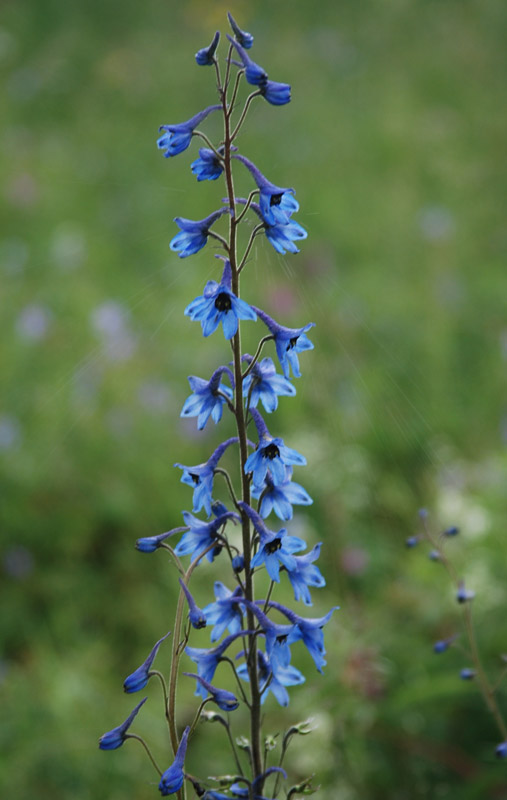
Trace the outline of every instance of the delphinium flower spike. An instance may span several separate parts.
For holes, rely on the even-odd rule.
[[[214,111],[221,110],[222,106],[218,104],[214,104],[199,112],[194,116],[185,122],[171,125],[161,125],[158,131],[166,131],[158,140],[157,143],[158,148],[163,151],[166,158],[177,155],[187,149],[191,141],[195,129],[208,115]]]

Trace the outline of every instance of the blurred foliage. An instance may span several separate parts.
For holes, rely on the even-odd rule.
[[[478,593],[474,605],[482,652],[493,680],[500,674],[506,597],[505,488],[507,469],[505,270],[506,6],[504,0],[365,0],[360,2],[215,2],[4,0],[0,22],[0,65],[4,88],[0,259],[2,405],[0,413],[1,548],[0,793],[17,800],[113,800],[159,796],[151,768],[135,742],[117,754],[97,751],[97,737],[122,721],[134,704],[121,695],[121,682],[172,624],[176,577],[161,552],[147,558],[133,552],[134,540],[178,525],[189,498],[172,463],[197,463],[231,427],[201,433],[179,419],[188,373],[202,375],[229,356],[220,335],[205,341],[181,311],[216,271],[209,248],[183,263],[168,250],[175,215],[199,218],[217,206],[217,184],[197,186],[190,174],[188,153],[167,163],[154,148],[158,124],[182,121],[213,101],[214,73],[194,66],[193,55],[224,22],[227,8],[256,36],[255,56],[273,78],[293,84],[293,103],[278,110],[261,101],[251,109],[240,146],[277,184],[297,187],[301,221],[311,234],[297,257],[279,257],[262,239],[245,274],[244,296],[291,324],[316,321],[314,353],[305,355],[296,399],[281,403],[275,425],[312,465],[301,479],[317,502],[293,521],[311,543],[324,540],[327,587],[315,599],[315,615],[340,604],[328,633],[328,668],[322,678],[298,650],[297,663],[309,677],[304,690],[293,689],[286,726],[312,715],[319,725],[310,738],[294,740],[289,765],[297,782],[316,772],[323,800],[506,797],[505,764],[493,761],[498,734],[473,685],[457,679],[464,658],[457,649],[434,657],[432,642],[459,629],[459,611],[439,565],[404,547],[422,504],[432,509],[432,526],[460,525],[463,536],[450,544],[459,572]],[[189,752],[188,768],[207,775],[225,772],[223,740],[201,732]],[[161,764],[169,761],[155,685],[135,728],[149,739]],[[205,565],[195,589],[199,601],[207,603],[215,573]],[[181,683],[181,723],[193,714],[192,687]],[[280,709],[266,703],[266,731],[280,732]],[[219,121],[209,118],[206,129],[217,138]]]

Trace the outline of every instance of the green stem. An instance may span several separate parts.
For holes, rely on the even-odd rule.
[[[154,759],[148,746],[143,738],[135,734],[126,734],[124,739],[134,739],[138,741],[142,744],[150,759],[153,765],[160,776],[162,776],[162,771],[159,767]]]
[[[231,150],[232,142],[242,123],[252,99],[258,92],[249,96],[235,130],[231,136],[230,119],[225,92],[223,98],[224,136],[224,171],[230,210],[229,223],[229,257],[232,274],[232,292],[240,298],[239,272],[237,258],[237,221],[235,217],[235,196],[231,162]],[[240,324],[233,340],[235,391],[235,414],[239,444],[240,458],[240,469],[242,489],[241,495],[243,502],[250,504],[250,483],[244,469],[248,454],[247,436],[243,401],[241,355],[241,341]],[[250,724],[252,755],[253,778],[260,774],[262,769],[262,757],[260,741],[260,699],[257,670],[256,637],[250,634],[248,666],[251,696],[250,713]],[[248,516],[242,512],[242,541],[245,566],[245,597],[252,602],[254,598],[253,575],[251,565],[251,553],[250,522]],[[247,616],[249,631],[254,628],[255,621],[252,611],[247,607]],[[229,49],[228,64],[228,72],[230,69],[231,51]]]
[[[256,226],[252,232],[246,249],[240,264],[238,268],[238,275],[242,271],[245,265],[254,241],[259,232],[260,232],[265,228],[264,223],[261,223]]]
[[[232,134],[230,137],[230,142],[232,143],[236,137],[246,117],[248,110],[253,99],[261,94],[260,89],[250,94],[247,99],[244,107],[240,117]]]

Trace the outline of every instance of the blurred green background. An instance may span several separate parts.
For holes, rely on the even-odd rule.
[[[481,649],[492,680],[499,678],[505,642],[507,425],[504,376],[507,353],[505,262],[507,253],[505,148],[507,8],[503,0],[386,0],[215,2],[5,0],[0,13],[0,58],[5,110],[1,135],[1,384],[0,433],[1,521],[0,794],[14,799],[111,800],[158,797],[156,776],[136,742],[110,755],[97,750],[98,735],[122,722],[135,703],[122,694],[121,683],[172,625],[176,577],[163,555],[142,556],[133,549],[135,539],[175,527],[191,500],[172,462],[199,463],[232,429],[229,419],[219,431],[210,423],[203,433],[178,418],[191,374],[204,376],[230,356],[220,334],[205,341],[181,310],[217,272],[210,246],[184,262],[168,250],[176,215],[200,219],[219,205],[220,183],[197,184],[188,169],[198,147],[167,162],[155,148],[158,124],[180,122],[215,100],[213,71],[196,68],[192,55],[224,24],[227,8],[256,37],[254,57],[274,79],[293,84],[293,102],[279,109],[260,101],[252,108],[239,146],[275,183],[297,188],[300,221],[310,232],[298,256],[279,257],[262,236],[245,276],[243,295],[291,325],[315,321],[314,353],[304,355],[296,400],[283,400],[271,426],[307,456],[310,468],[297,474],[316,502],[296,515],[291,530],[324,545],[322,564],[328,587],[314,594],[314,615],[340,604],[327,633],[328,667],[321,677],[299,648],[293,660],[308,675],[306,687],[292,689],[288,711],[266,703],[266,728],[272,732],[312,715],[319,730],[296,744],[288,764],[296,780],[316,771],[323,800],[507,797],[506,765],[493,759],[499,735],[474,685],[459,681],[459,669],[470,664],[457,648],[437,658],[432,642],[460,629],[459,610],[441,566],[430,562],[423,548],[407,551],[403,540],[417,529],[417,508],[427,505],[434,532],[456,523],[463,533],[449,548],[458,572],[477,593],[474,608]],[[187,768],[204,776],[233,770],[220,731],[200,729],[189,753]],[[150,698],[135,727],[149,739],[161,764],[170,763],[157,686],[149,686]],[[194,586],[200,604],[209,603],[212,580],[227,573],[204,566]],[[194,687],[182,683],[180,722],[192,717]],[[219,119],[209,118],[205,131],[219,138]],[[250,325],[245,341],[253,349],[258,329]],[[168,646],[157,662],[164,669]],[[205,634],[192,642],[207,647]]]

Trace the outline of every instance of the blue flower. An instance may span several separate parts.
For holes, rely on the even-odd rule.
[[[294,241],[307,238],[307,231],[298,223],[292,219],[285,224],[279,224],[269,225],[264,219],[259,204],[251,201],[250,206],[259,217],[263,223],[264,232],[269,241],[277,252],[283,255],[287,252],[298,253],[299,250],[294,243]],[[237,197],[236,202],[243,205],[247,202],[245,198]]]
[[[459,528],[456,526],[452,526],[444,530],[442,535],[448,537],[453,537],[459,534]]]
[[[182,514],[189,528],[173,551],[179,556],[186,555],[196,555],[202,552],[214,544],[216,546],[207,553],[206,557],[210,563],[221,552],[222,544],[218,538],[218,532],[228,519],[239,520],[239,516],[233,512],[228,512],[209,522],[202,521],[186,511]]]
[[[302,639],[313,659],[318,671],[322,673],[322,667],[326,665],[324,657],[326,652],[324,647],[323,628],[327,623],[338,606],[333,607],[324,617],[318,618],[303,618],[291,610],[274,601],[270,601],[269,606],[275,608],[285,615],[294,626],[294,630],[289,637],[289,644]]]
[[[276,582],[280,581],[279,571],[281,565],[289,571],[296,569],[297,565],[293,554],[306,548],[306,543],[301,538],[287,535],[286,529],[282,528],[277,532],[271,531],[267,528],[259,515],[248,505],[240,500],[239,505],[251,519],[259,536],[259,548],[251,562],[251,566],[255,568],[264,564],[271,579]]]
[[[507,757],[507,741],[505,741],[497,745],[495,752],[497,757],[498,758],[503,759]]]
[[[256,603],[243,599],[242,601],[253,613],[258,619],[266,640],[266,652],[270,662],[273,672],[277,673],[280,668],[284,669],[289,666],[291,657],[290,648],[290,637],[294,630],[294,626],[275,623],[264,614]],[[264,601],[260,601],[259,604],[264,603]]]
[[[412,535],[405,540],[405,544],[407,548],[412,548],[417,546],[420,540],[420,537],[416,535]]]
[[[239,702],[235,695],[227,690],[219,689],[213,686],[201,676],[192,673],[184,672],[183,675],[190,677],[196,678],[198,682],[210,695],[219,708],[225,711],[233,711],[239,707]]]
[[[268,79],[268,76],[264,69],[253,61],[249,57],[241,45],[228,34],[227,37],[230,42],[236,49],[245,69],[245,76],[248,83],[252,85],[261,86],[265,85]]]
[[[291,188],[283,188],[276,185],[267,180],[254,164],[248,159],[241,155],[235,155],[234,158],[241,161],[251,173],[260,192],[259,205],[260,211],[263,219],[269,226],[282,225],[289,223],[291,215],[299,209],[299,205],[294,196],[295,190]]]
[[[219,640],[227,628],[231,634],[241,631],[241,623],[243,613],[239,603],[239,599],[242,595],[241,587],[237,587],[233,592],[226,587],[222,582],[216,581],[214,585],[214,590],[216,601],[207,605],[203,610],[207,623],[214,626],[211,635],[211,641],[214,642]]]
[[[150,670],[153,662],[156,656],[161,643],[171,634],[169,632],[164,636],[155,644],[147,658],[140,667],[139,667],[125,679],[123,686],[125,693],[133,693],[142,689],[146,686],[151,675]]]
[[[178,527],[171,530],[155,536],[149,537],[144,537],[137,540],[135,546],[140,552],[150,553],[162,547],[165,540],[174,534],[185,531],[187,527]]]
[[[178,252],[180,258],[184,258],[196,253],[206,245],[211,226],[219,217],[228,212],[227,207],[214,212],[204,219],[195,221],[179,217],[174,219],[181,231],[174,236],[170,243],[171,250]]]
[[[458,603],[462,604],[467,602],[471,600],[475,597],[475,592],[471,590],[467,590],[463,581],[460,581],[458,585],[458,589],[456,593],[456,598]]]
[[[144,699],[139,702],[124,722],[119,726],[105,733],[100,737],[99,744],[99,748],[103,750],[112,750],[120,747],[128,736],[127,732],[135,717],[144,703],[146,702],[147,698],[146,696]]]
[[[191,170],[194,175],[196,175],[198,181],[209,180],[215,180],[219,178],[224,169],[222,161],[219,159],[214,151],[208,148],[201,148],[199,151],[199,158],[195,160],[191,163]]]
[[[178,154],[188,148],[192,138],[193,132],[197,125],[213,111],[222,109],[222,105],[219,104],[210,106],[197,114],[185,122],[174,125],[161,125],[158,130],[166,132],[157,141],[157,147],[161,150],[165,150],[164,156],[167,158]]]
[[[324,587],[326,583],[318,567],[313,564],[320,556],[321,543],[317,543],[313,549],[304,555],[300,556],[295,556],[296,566],[295,570],[288,570],[288,576],[294,590],[294,596],[296,601],[302,600],[306,606],[312,606],[311,596],[308,587]]]
[[[195,55],[195,59],[198,65],[203,66],[211,66],[215,61],[214,57],[220,38],[220,33],[221,32],[217,31],[211,43],[208,47],[200,49]]]
[[[180,576],[179,581],[180,585],[186,597],[189,608],[189,619],[193,628],[198,629],[206,627],[207,621],[203,611],[197,605],[190,591]]]
[[[284,707],[288,706],[289,702],[289,695],[286,688],[288,686],[300,685],[305,682],[305,678],[299,670],[289,664],[287,667],[278,667],[275,674],[268,658],[264,652],[257,650],[258,666],[258,675],[259,685],[261,689],[261,702],[263,704],[271,691],[279,704]],[[244,681],[249,681],[249,677],[247,664],[245,663],[236,668],[238,674]]]
[[[231,785],[230,790],[235,798],[250,798],[250,792],[249,788],[243,788],[239,783],[246,783],[253,788],[253,794],[254,800],[269,800],[257,793],[260,792],[267,777],[274,772],[281,773],[285,779],[287,779],[287,775],[284,769],[280,767],[270,767],[262,774],[257,776],[251,784],[247,779],[243,778]]]
[[[162,774],[158,789],[163,797],[175,793],[182,787],[184,780],[183,766],[186,753],[188,738],[191,726],[187,726],[184,731],[181,739],[178,748],[173,764]]]
[[[231,564],[233,571],[238,574],[244,570],[244,558],[243,554],[238,554],[233,557]]]
[[[188,646],[185,648],[185,652],[197,665],[199,677],[206,681],[211,682],[214,676],[218,664],[222,658],[223,654],[232,642],[242,635],[247,635],[252,632],[245,632],[241,631],[227,636],[221,643],[214,648],[208,649],[196,648]],[[198,681],[195,694],[207,698],[207,689]]]
[[[187,377],[193,393],[186,399],[180,417],[198,417],[198,430],[202,430],[206,425],[210,415],[216,424],[221,420],[224,404],[233,397],[233,390],[219,381],[223,374],[227,375],[234,387],[234,380],[231,370],[226,367],[220,367],[214,372],[209,381],[193,376]]]
[[[292,467],[286,467],[285,478],[281,484],[275,486],[268,471],[263,485],[258,487],[252,486],[252,496],[256,499],[262,498],[260,506],[260,513],[263,518],[267,518],[273,509],[280,520],[286,521],[291,519],[293,515],[292,505],[309,505],[313,503],[313,500],[302,486],[292,481]]]
[[[228,446],[238,441],[238,437],[232,437],[219,445],[207,462],[194,466],[186,466],[179,463],[173,465],[183,470],[181,482],[194,488],[193,501],[193,511],[198,512],[204,507],[207,515],[210,516],[212,509],[212,498],[214,471],[221,457]]]
[[[241,30],[235,21],[230,12],[228,12],[227,16],[232,29],[234,33],[236,39],[242,47],[246,49],[250,49],[253,43],[254,39],[253,35],[247,32]]]
[[[303,327],[294,329],[286,327],[280,325],[263,311],[255,307],[253,307],[257,314],[267,327],[274,338],[277,355],[285,377],[289,379],[289,366],[291,367],[294,377],[300,377],[299,361],[297,354],[304,351],[313,349],[315,345],[307,338],[306,333],[316,323],[309,323]]]
[[[244,469],[246,473],[252,472],[254,487],[261,487],[265,480],[268,468],[270,472],[274,486],[282,485],[286,478],[285,465],[306,465],[306,458],[293,449],[286,447],[281,438],[271,436],[259,412],[254,408],[250,408],[250,412],[255,422],[259,438],[259,442],[256,450],[250,454],[245,463]]]
[[[463,680],[472,680],[475,678],[476,674],[475,670],[474,670],[470,668],[463,668],[460,672],[460,678]]]
[[[433,650],[435,654],[440,654],[444,652],[449,648],[456,637],[456,635],[451,636],[446,639],[435,642],[433,646]]]
[[[222,322],[223,332],[226,339],[230,340],[237,332],[239,319],[256,321],[257,316],[249,305],[234,294],[231,289],[232,275],[229,261],[225,260],[224,270],[220,284],[215,281],[208,281],[205,287],[203,295],[196,298],[186,307],[184,314],[194,320],[200,320],[204,337],[206,337],[213,333]]]
[[[261,95],[271,104],[276,105],[283,105],[289,103],[291,99],[291,86],[287,84],[268,80],[260,86]]]
[[[290,381],[276,373],[276,368],[271,358],[267,357],[256,362],[247,376],[243,379],[243,393],[247,400],[247,405],[251,407],[256,408],[260,399],[266,412],[270,413],[278,409],[278,396],[292,396],[296,395],[296,389]],[[253,361],[251,355],[245,354],[241,359],[249,364]]]

